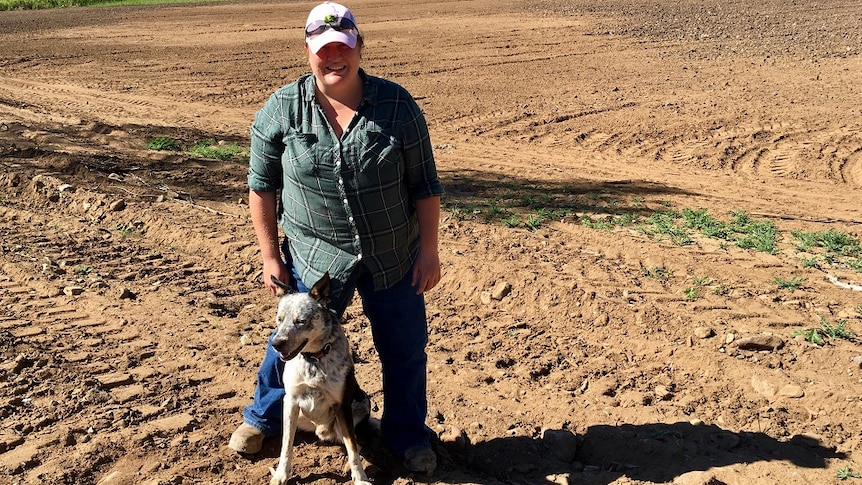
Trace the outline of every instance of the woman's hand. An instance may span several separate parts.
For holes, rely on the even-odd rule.
[[[418,256],[413,268],[412,282],[412,286],[416,287],[416,293],[420,294],[430,290],[438,284],[441,278],[441,270],[439,258],[437,251],[424,251],[421,247]]]

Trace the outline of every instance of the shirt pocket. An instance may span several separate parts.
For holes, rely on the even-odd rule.
[[[402,163],[401,156],[401,143],[395,137],[384,131],[368,131],[368,144],[364,146],[360,158],[359,171],[364,172],[377,171],[381,172],[381,178],[387,179],[397,174],[397,172]],[[389,176],[384,176],[383,172],[391,172]]]
[[[318,137],[315,133],[306,133],[294,131],[290,131],[283,136],[283,141],[285,148],[283,156],[283,162],[285,166],[293,169],[294,171],[309,174],[316,174],[319,170]]]

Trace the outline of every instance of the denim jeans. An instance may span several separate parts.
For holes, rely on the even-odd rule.
[[[381,362],[384,398],[381,425],[383,439],[392,452],[400,456],[413,447],[428,447],[430,429],[424,424],[427,412],[426,381],[427,357],[425,351],[428,339],[424,295],[416,295],[415,288],[411,284],[412,274],[408,273],[399,283],[391,288],[375,291],[371,274],[361,266],[346,282],[333,282],[330,307],[340,315],[344,312],[355,292],[359,293],[364,311],[371,324],[374,343]],[[284,388],[282,378],[284,364],[272,346],[267,344],[265,356],[257,375],[257,384],[252,403],[244,409],[244,421],[269,436],[281,435]],[[299,291],[309,291],[308,287],[301,281],[294,268],[291,284]]]

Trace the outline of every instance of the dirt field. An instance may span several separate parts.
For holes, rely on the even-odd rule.
[[[834,338],[817,347],[793,332],[841,323],[862,334],[862,271],[858,255],[832,259],[818,247],[800,253],[793,232],[862,235],[862,3],[849,0],[654,0],[438,0],[354,1],[350,4],[367,39],[363,66],[408,88],[426,112],[446,193],[441,226],[443,282],[429,294],[429,425],[440,435],[438,483],[709,484],[835,484],[849,470],[862,474],[862,380],[860,339]],[[208,138],[247,145],[251,118],[272,91],[306,71],[301,28],[312,2],[244,3],[205,5],[0,12],[0,484],[265,484],[278,456],[275,439],[256,457],[240,457],[225,446],[253,392],[254,376],[272,325],[274,303],[259,283],[260,263],[246,206],[245,165],[144,148],[147,141],[163,135],[190,145]],[[762,252],[691,230],[681,239],[643,229],[649,217],[672,210],[706,209],[713,218],[729,223],[740,212],[778,228],[778,247]],[[295,452],[295,484],[330,484],[348,481],[343,450],[304,438]],[[378,365],[367,322],[355,300],[346,325],[356,351],[359,381],[381,403]],[[366,452],[368,470],[378,484],[414,482]],[[625,214],[641,216],[637,223],[596,227]]]

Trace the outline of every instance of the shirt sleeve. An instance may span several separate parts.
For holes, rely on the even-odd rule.
[[[283,185],[281,158],[285,148],[283,141],[283,129],[281,121],[284,119],[280,100],[279,91],[272,95],[261,109],[256,113],[254,122],[251,127],[251,142],[248,177],[248,185],[251,190],[263,192],[275,191],[281,189]]]
[[[443,189],[438,176],[429,133],[424,115],[416,102],[410,95],[405,93],[407,97],[405,104],[408,116],[402,127],[403,157],[405,161],[406,179],[407,186],[411,199],[415,200],[443,194]]]

